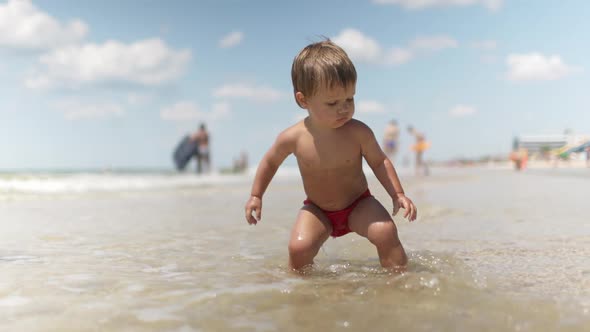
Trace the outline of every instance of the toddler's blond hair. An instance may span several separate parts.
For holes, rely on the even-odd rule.
[[[354,65],[344,50],[340,47],[328,39],[320,42],[313,43],[305,47],[295,58],[292,65],[292,81],[294,89],[294,93],[300,92],[307,97],[311,97],[315,95],[320,87],[328,88],[332,88],[337,85],[347,87],[351,84],[356,84],[357,76]],[[301,106],[296,98],[297,105]]]

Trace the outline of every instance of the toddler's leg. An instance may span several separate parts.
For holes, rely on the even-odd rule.
[[[359,203],[351,213],[349,217],[349,228],[360,235],[367,238],[370,242],[376,246],[381,265],[386,268],[390,268],[396,271],[404,271],[407,261],[407,257],[404,249],[399,239],[396,226],[387,210],[373,197],[369,197],[359,202]]]
[[[298,270],[306,266],[313,264],[313,260],[322,245],[328,238],[332,230],[331,225],[321,210],[317,207],[313,205],[306,205],[300,210],[295,224],[292,230],[289,245],[289,266],[293,269]]]

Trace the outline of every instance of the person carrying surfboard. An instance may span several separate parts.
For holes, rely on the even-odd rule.
[[[397,228],[391,216],[381,203],[372,196],[362,166],[363,157],[392,200],[394,216],[400,208],[405,209],[404,217],[411,221],[417,218],[417,208],[405,193],[392,163],[382,150],[372,131],[366,124],[353,118],[355,107],[354,99],[357,77],[354,65],[343,49],[328,39],[307,46],[296,56],[292,65],[292,77],[295,101],[302,108],[308,110],[308,116],[280,133],[259,164],[253,183],[250,196],[245,205],[245,217],[249,224],[256,225],[262,216],[263,196],[275,173],[287,156],[294,154],[297,160],[305,192],[307,196],[293,226],[288,246],[290,269],[299,270],[311,265],[322,244],[331,236],[340,237],[352,231],[368,239],[376,248],[381,266],[397,271],[403,271],[407,263],[407,256],[398,236]]]

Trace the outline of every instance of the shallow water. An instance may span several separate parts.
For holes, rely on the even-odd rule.
[[[242,208],[251,183],[249,176],[218,179],[165,175],[117,176],[109,175],[43,176],[4,175],[0,182],[0,330],[13,331],[334,331],[339,330],[484,331],[587,331],[590,326],[590,233],[585,202],[590,182],[590,171],[533,171],[521,174],[505,170],[435,170],[430,178],[402,177],[407,193],[418,205],[420,217],[414,224],[396,217],[402,241],[410,257],[408,272],[397,276],[381,269],[373,246],[356,234],[328,241],[318,255],[315,267],[302,276],[288,272],[286,246],[292,222],[304,197],[298,178],[289,176],[280,177],[271,185],[264,201],[263,220],[256,227],[245,224]],[[370,189],[387,207],[391,206],[382,189],[372,180]]]

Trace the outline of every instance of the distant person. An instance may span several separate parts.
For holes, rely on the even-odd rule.
[[[515,170],[520,171],[526,169],[528,162],[528,149],[524,148],[520,147],[522,148],[518,148],[511,153],[510,156],[511,161],[513,161]]]
[[[527,168],[528,162],[529,153],[528,155],[528,149],[524,148],[520,148],[522,149],[519,149],[520,163],[520,170],[524,170]]]
[[[233,172],[236,173],[240,173],[245,171],[248,167],[248,155],[246,151],[242,151],[240,154],[239,158],[235,159],[234,158],[233,168]]]
[[[386,127],[384,132],[382,146],[383,144],[383,151],[390,159],[395,160],[395,156],[397,152],[398,148],[399,132],[399,128],[396,120],[391,120]]]
[[[518,171],[521,169],[521,157],[519,151],[516,149],[511,152],[509,157],[512,162],[513,162],[514,168],[517,172]]]
[[[198,131],[191,135],[191,140],[198,143],[198,151],[195,156],[197,163],[197,173],[201,174],[201,173],[210,171],[210,158],[209,141],[210,139],[209,134],[204,123],[201,123]]]
[[[295,101],[302,108],[308,111],[307,117],[280,133],[259,164],[253,183],[251,194],[245,205],[245,216],[248,223],[254,226],[260,220],[263,206],[262,198],[277,169],[290,154],[294,154],[297,160],[307,198],[304,202],[293,227],[288,247],[290,268],[298,270],[313,264],[313,260],[322,245],[330,236],[339,237],[353,231],[366,238],[376,247],[381,266],[396,271],[403,271],[407,263],[406,253],[398,237],[397,229],[389,212],[371,194],[362,166],[363,157],[391,198],[394,216],[402,206],[406,211],[404,215],[410,222],[416,219],[417,209],[411,200],[406,196],[392,163],[383,152],[372,131],[367,125],[353,118],[354,112],[354,98],[357,78],[355,67],[343,49],[327,40],[306,46],[294,59],[291,70]]]
[[[412,147],[412,149],[415,153],[415,172],[417,176],[421,174],[425,175],[429,175],[429,170],[426,164],[423,159],[423,155],[426,150],[430,147],[430,143],[426,140],[424,134],[419,132],[412,126],[408,126],[408,131],[415,139],[415,143]]]
[[[587,167],[590,167],[590,146],[589,146],[585,148],[586,156],[586,163]]]

